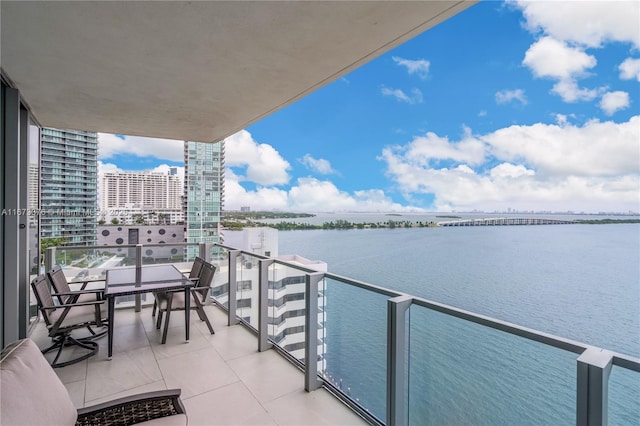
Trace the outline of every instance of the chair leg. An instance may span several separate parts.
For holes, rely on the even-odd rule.
[[[156,315],[157,303],[157,302],[155,299],[154,302],[152,313],[152,317]]]
[[[59,368],[74,364],[84,360],[96,354],[98,350],[98,343],[88,340],[80,340],[73,338],[69,333],[64,335],[55,337],[53,345],[41,351],[44,354],[51,351],[51,350],[58,349],[56,356],[51,364],[52,368]],[[58,362],[64,348],[70,346],[78,346],[89,351],[83,355],[64,362]]]
[[[167,300],[166,312],[166,316],[165,321],[163,332],[161,343],[164,344],[166,343],[167,334],[168,332],[168,328],[170,317],[171,309],[173,294],[169,293]]]
[[[163,315],[163,311],[162,310],[158,310],[158,316],[156,322],[156,329],[160,329]]]
[[[203,315],[200,310],[196,307],[193,308],[195,309],[198,316],[201,321],[205,321],[205,317],[204,319]]]
[[[100,338],[106,336],[108,332],[108,327],[106,321],[102,321],[102,330],[98,332],[94,331],[92,327],[93,326],[86,326],[89,331],[91,335],[86,337],[80,338],[77,340],[83,341],[88,340],[92,340]]]
[[[215,334],[215,332],[206,314],[202,308],[202,306],[200,306],[200,309],[205,322],[206,322],[208,328],[210,332],[210,334]]]
[[[215,332],[204,310],[203,305],[200,300],[196,297],[194,297],[195,304],[195,308],[201,320],[206,322],[208,328],[210,332],[210,334],[215,334]]]

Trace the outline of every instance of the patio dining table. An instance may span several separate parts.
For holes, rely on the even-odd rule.
[[[106,277],[105,296],[108,303],[108,359],[112,358],[113,347],[115,304],[116,298],[120,296],[133,295],[150,292],[160,292],[180,290],[185,290],[185,340],[189,342],[190,310],[190,290],[194,283],[186,277],[172,264],[164,264],[160,265],[147,265],[140,267],[121,267],[107,270]]]

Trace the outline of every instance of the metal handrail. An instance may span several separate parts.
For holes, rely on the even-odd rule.
[[[404,412],[405,400],[402,375],[408,374],[402,360],[407,356],[404,344],[405,323],[408,307],[414,305],[510,334],[580,355],[577,361],[577,393],[576,416],[578,424],[601,425],[607,423],[607,395],[608,379],[612,365],[640,373],[640,358],[601,349],[593,346],[455,307],[328,272],[321,272],[290,262],[276,259],[217,243],[172,243],[165,246],[200,246],[200,253],[210,253],[211,247],[218,247],[229,251],[229,292],[237,292],[237,287],[234,261],[238,255],[246,255],[255,258],[260,268],[260,289],[258,295],[260,306],[260,323],[257,332],[259,339],[259,350],[271,349],[275,344],[267,336],[266,308],[268,304],[267,272],[270,265],[277,264],[299,271],[307,277],[306,300],[310,300],[310,291],[317,290],[317,285],[308,285],[313,276],[313,282],[328,279],[388,297],[388,319],[387,338],[388,342],[387,413],[387,425],[405,424]],[[304,366],[306,388],[310,391],[316,387],[314,383],[319,380],[334,393],[340,391],[320,377],[317,370],[317,364]],[[157,246],[160,244],[113,245],[111,246],[64,246],[59,249],[77,250],[124,248],[136,248],[136,258],[140,257],[144,246]],[[236,308],[230,304],[228,311],[230,325],[238,323],[251,327],[236,316]],[[364,412],[362,407],[346,395],[342,400],[358,413]],[[307,325],[315,325],[317,318],[311,318],[309,311],[314,311],[307,302],[305,321]],[[307,341],[315,341],[316,326],[306,327]],[[55,248],[49,248],[46,257],[50,263],[55,257]],[[373,423],[379,423],[379,419],[375,418]],[[137,258],[137,265],[142,260]]]
[[[418,297],[413,297],[413,304],[451,316],[455,317],[514,335],[578,354],[583,352],[590,346],[576,341],[560,337],[533,329],[468,311]]]

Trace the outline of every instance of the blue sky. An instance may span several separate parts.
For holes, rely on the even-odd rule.
[[[420,211],[517,210],[596,212],[603,211],[640,212],[640,3],[636,2],[481,2],[290,106],[227,138],[226,210],[249,206],[254,210],[329,211]],[[183,164],[181,142],[100,134],[101,170],[162,170]]]

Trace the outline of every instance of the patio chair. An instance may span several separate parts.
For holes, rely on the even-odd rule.
[[[102,425],[125,426],[143,422],[147,425],[187,425],[187,418],[184,407],[179,397],[181,393],[180,389],[151,392],[118,399],[91,407],[76,409],[65,386],[47,363],[36,344],[32,340],[27,338],[15,342],[7,346],[0,354],[0,387],[2,391],[0,402],[1,424],[5,426],[24,425]]]
[[[199,279],[200,274],[205,260],[199,257],[196,257],[193,263],[190,271],[188,277],[195,285]],[[156,315],[157,305],[157,297],[154,302],[152,313],[152,317]]]
[[[201,271],[199,277],[191,291],[191,295],[190,308],[196,310],[200,319],[206,323],[211,334],[216,334],[203,308],[210,290],[216,268],[213,264],[207,262],[203,262]],[[173,292],[159,293],[155,296],[158,306],[158,316],[156,328],[159,329],[162,321],[163,313],[166,313],[164,328],[162,338],[162,344],[166,343],[169,320],[171,311],[185,309],[185,297],[183,291],[171,291]]]
[[[87,288],[88,283],[101,282],[105,280],[90,280],[81,282],[81,286],[79,290],[72,290],[61,267],[56,266],[46,273],[48,279],[54,290],[55,295],[58,299],[59,304],[66,304],[78,302],[87,302],[105,300],[104,293],[104,284],[98,288]],[[101,304],[100,309],[102,322],[105,327],[107,323],[107,309],[106,304]],[[97,333],[93,329],[91,325],[86,326],[94,339],[106,335],[107,329]]]
[[[76,338],[72,336],[72,331],[90,326],[102,326],[101,306],[106,302],[99,300],[77,302],[77,295],[67,298],[63,304],[56,304],[51,293],[48,278],[44,275],[40,275],[33,280],[31,284],[38,306],[53,342],[51,346],[43,350],[43,354],[57,349],[57,353],[51,364],[53,368],[62,367],[79,362],[92,356],[98,351],[98,344],[92,341],[94,335],[84,338]],[[86,350],[84,354],[63,362],[58,362],[64,348],[72,346],[78,347]]]

